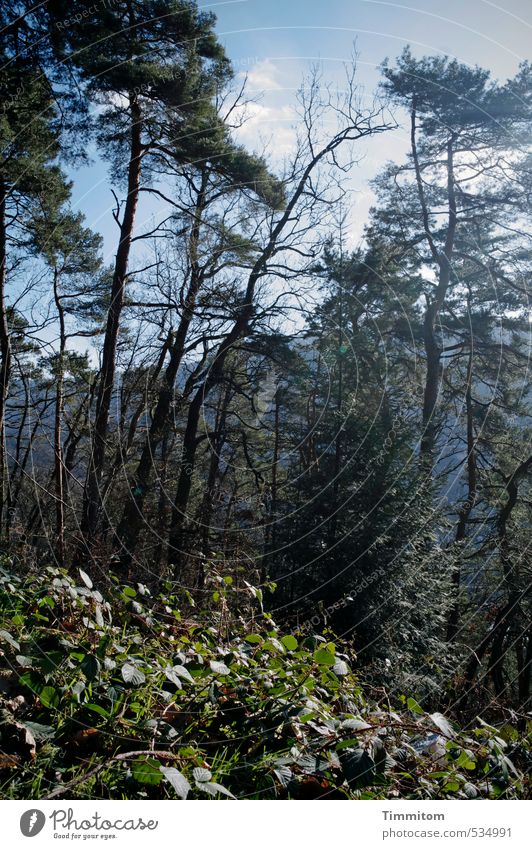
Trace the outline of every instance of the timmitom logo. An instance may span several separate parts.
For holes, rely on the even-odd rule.
[[[27,837],[33,837],[40,833],[44,826],[46,821],[45,813],[37,809],[30,809],[22,814],[20,821],[20,829],[23,835]]]

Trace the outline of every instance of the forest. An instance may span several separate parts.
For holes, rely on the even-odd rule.
[[[530,541],[532,494],[531,328],[532,63],[504,81],[483,68],[408,47],[381,62],[378,88],[369,93],[360,86],[356,50],[336,86],[318,64],[310,66],[297,94],[294,142],[286,155],[240,140],[254,101],[216,32],[216,17],[190,0],[2,1],[0,22],[0,796],[4,799],[532,799],[532,614]],[[360,239],[353,238],[351,201],[364,155],[390,138],[387,163],[370,183],[373,201]],[[105,237],[76,201],[76,173],[98,159],[106,173],[98,192],[102,209],[112,207],[113,231]],[[409,144],[405,156],[391,141],[398,127]]]

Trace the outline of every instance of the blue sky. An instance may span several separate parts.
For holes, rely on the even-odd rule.
[[[444,53],[470,64],[477,64],[490,69],[495,77],[505,79],[515,73],[520,61],[532,58],[532,2],[528,0],[449,0],[444,4],[435,0],[411,0],[411,5],[380,0],[231,0],[199,5],[214,12],[218,17],[217,30],[239,77],[247,76],[250,94],[263,93],[260,103],[253,108],[249,122],[240,134],[241,141],[250,147],[258,147],[262,140],[270,141],[273,157],[290,151],[295,90],[311,64],[320,61],[325,79],[341,83],[344,62],[349,60],[355,42],[358,55],[358,80],[370,97],[379,79],[378,67],[384,58],[397,56],[408,42],[417,54]],[[113,201],[104,164],[95,161],[90,167],[74,173],[74,205],[84,211],[89,225],[104,234],[106,258],[111,260],[116,244],[117,231],[111,216]],[[352,242],[358,241],[372,198],[368,183],[388,158],[400,156],[407,146],[405,133],[400,129],[393,134],[385,134],[369,144],[363,161],[352,177]],[[139,210],[140,226],[149,226],[151,212],[149,204]]]
[[[368,64],[367,70],[369,79],[375,78],[372,71],[386,55],[395,56],[409,42],[420,52],[441,52],[455,56],[461,61],[490,67],[496,75],[511,75],[520,60],[531,56],[532,6],[528,0],[502,0],[498,3],[481,0],[415,0],[404,4],[379,0],[277,0],[236,0],[209,5],[218,17],[218,30],[230,56],[236,59],[256,56],[262,58],[270,57],[280,64],[295,57],[302,57],[303,61],[320,58],[336,61],[348,58],[353,38],[357,39],[362,61]]]

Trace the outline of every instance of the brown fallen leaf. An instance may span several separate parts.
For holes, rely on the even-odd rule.
[[[0,770],[11,769],[17,768],[20,764],[21,760],[19,756],[10,754],[0,753]]]
[[[18,745],[22,748],[24,756],[34,761],[36,755],[36,741],[32,732],[20,722],[15,722],[14,725],[16,729],[18,738]]]
[[[78,747],[89,747],[96,743],[97,740],[101,733],[97,728],[90,727],[79,730],[75,733],[71,741]]]

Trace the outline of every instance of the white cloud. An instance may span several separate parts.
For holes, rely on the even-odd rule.
[[[246,93],[250,101],[242,108],[239,118],[243,119],[243,123],[235,132],[236,138],[248,148],[258,152],[266,151],[273,160],[281,160],[292,153],[295,147],[296,135],[294,126],[297,122],[295,107],[295,90],[299,81],[299,72],[295,81],[287,71],[286,63],[282,66],[267,58],[258,60],[249,68],[238,75],[242,80],[246,79]]]
[[[236,132],[237,139],[247,147],[256,151],[262,151],[265,147],[274,159],[279,159],[293,152],[296,138],[294,124],[296,118],[293,106],[289,104],[269,105],[261,103],[249,103],[245,108],[245,120]]]
[[[283,86],[279,80],[281,73],[279,66],[271,60],[267,58],[258,61],[247,71],[242,71],[238,76],[243,79],[247,76],[247,89],[252,93],[283,90]]]

